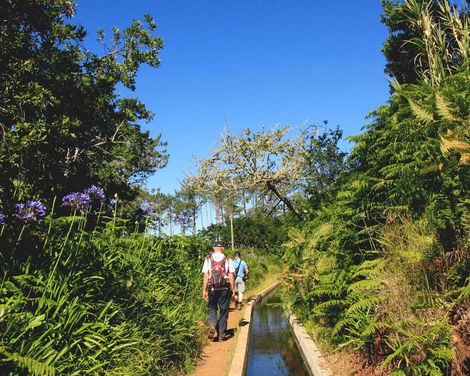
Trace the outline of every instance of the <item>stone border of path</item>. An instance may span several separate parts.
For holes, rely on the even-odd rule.
[[[243,314],[242,323],[237,336],[237,340],[229,371],[227,376],[243,376],[245,370],[247,358],[249,339],[251,328],[251,323],[253,311],[253,307],[265,297],[279,286],[281,282],[277,281],[265,289],[258,294],[253,296],[246,305]]]
[[[312,376],[332,376],[332,373],[327,362],[309,335],[296,316],[286,310],[285,312],[297,345],[307,366],[307,369]]]
[[[229,371],[227,376],[244,376],[246,366],[248,351],[249,337],[251,329],[251,323],[254,306],[279,286],[280,282],[278,281],[251,298],[247,304],[244,311],[242,321],[245,325],[241,325],[237,336],[237,340]],[[296,316],[286,310],[286,315],[295,340],[299,348],[303,358],[306,363],[307,369],[312,376],[331,376],[332,374],[328,364],[315,344],[299,321]]]

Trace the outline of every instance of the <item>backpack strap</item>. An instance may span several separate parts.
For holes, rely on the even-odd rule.
[[[241,264],[242,260],[240,258],[238,265],[235,269],[235,278],[239,277],[238,276],[239,271]]]
[[[227,275],[227,269],[228,271],[227,266],[228,260],[229,260],[227,256],[226,257],[224,253],[224,256],[222,260],[224,269],[224,277],[228,276]]]
[[[226,268],[225,275],[225,279],[226,277],[227,281],[229,281],[229,277],[230,267],[231,260],[230,257],[226,257],[226,261],[225,268]]]
[[[211,273],[212,265],[213,261],[212,256],[206,256],[206,260],[208,267],[208,281],[210,282],[211,277]]]

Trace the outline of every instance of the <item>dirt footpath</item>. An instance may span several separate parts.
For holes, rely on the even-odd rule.
[[[233,331],[234,335],[229,340],[218,342],[209,341],[204,347],[203,352],[194,372],[190,373],[190,376],[220,376],[227,375],[230,365],[237,338],[236,334],[243,311],[241,310],[234,309],[235,305],[232,301],[231,304],[231,308],[229,313],[227,329],[229,331]],[[257,288],[255,292],[249,291],[244,297],[244,305],[249,299],[249,298],[273,283],[277,278],[271,277],[266,280]]]
[[[226,341],[218,342],[209,341],[204,347],[202,355],[194,372],[189,375],[194,376],[219,376],[227,374],[236,340],[236,334]],[[232,301],[231,305],[231,309],[229,313],[227,330],[236,333],[241,316],[242,310],[233,309],[235,305]]]

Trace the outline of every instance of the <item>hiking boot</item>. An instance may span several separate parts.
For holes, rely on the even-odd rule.
[[[242,309],[242,303],[238,303],[237,305],[237,309],[240,310]]]
[[[228,334],[224,334],[223,336],[219,336],[218,339],[219,342],[225,341],[231,338],[232,336]]]
[[[208,337],[210,339],[214,339],[216,337],[217,333],[217,331],[215,327],[211,327],[209,328]]]

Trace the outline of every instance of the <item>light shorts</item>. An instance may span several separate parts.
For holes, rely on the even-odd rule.
[[[235,292],[239,292],[243,293],[245,290],[245,283],[241,277],[237,277],[235,281],[235,286],[234,290]]]

